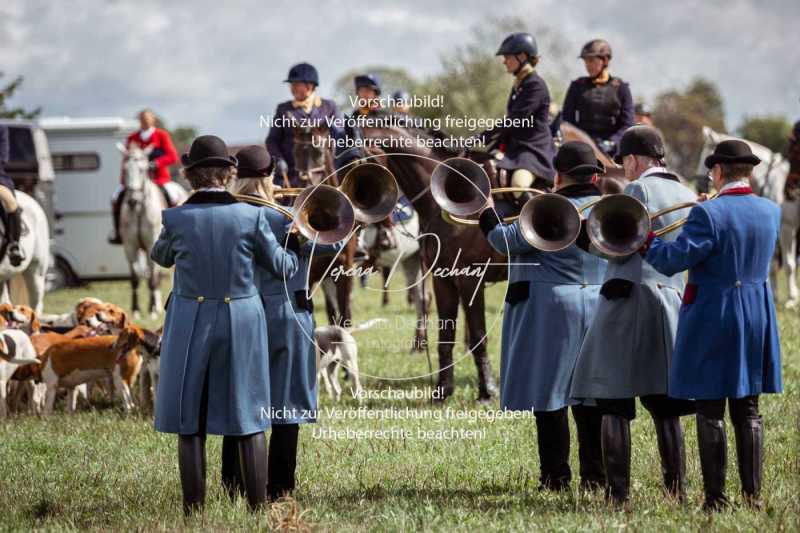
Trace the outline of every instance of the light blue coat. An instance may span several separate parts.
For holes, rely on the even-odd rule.
[[[675,273],[668,276],[658,272],[636,253],[626,258],[609,261],[605,282],[616,279],[631,281],[631,291],[628,297],[609,299],[601,295],[595,315],[579,355],[572,386],[572,398],[583,399],[630,398],[645,395],[666,394],[668,390],[668,376],[677,327],[680,304],[685,283],[683,273]],[[623,192],[642,201],[650,213],[681,203],[695,201],[696,194],[675,179],[649,175],[628,184]],[[656,230],[686,216],[688,208],[657,218],[651,227]],[[673,240],[678,236],[676,231],[665,236],[665,240]]]
[[[260,432],[269,427],[270,387],[264,307],[254,279],[256,263],[278,275],[294,275],[297,269],[297,258],[293,253],[284,251],[273,234],[261,209],[237,202],[229,193],[200,191],[193,194],[184,205],[163,211],[163,230],[150,256],[163,267],[175,266],[173,285],[165,319],[155,417],[156,430],[169,433],[192,434],[198,431],[204,378],[208,379],[207,433],[223,435],[242,435]]]
[[[676,345],[671,365],[669,395],[677,398],[704,399],[738,398],[765,393],[782,392],[780,345],[776,314],[768,276],[780,227],[781,209],[771,201],[748,194],[732,192],[692,208],[687,222],[676,241],[670,242],[654,239],[645,258],[658,270],[668,275],[688,269],[689,279],[678,324]]]
[[[317,405],[316,352],[314,342],[314,319],[309,305],[305,307],[308,271],[312,257],[312,242],[307,242],[302,245],[298,260],[298,269],[294,275],[278,276],[268,268],[257,268],[257,284],[266,304],[266,321],[269,334],[270,383],[272,411],[272,424],[286,424],[314,422]],[[262,207],[263,213],[280,243],[284,243],[291,222],[283,215],[268,207]],[[313,257],[336,254],[340,248],[335,245],[316,244],[313,250]]]
[[[606,268],[606,261],[573,245],[559,252],[547,253],[533,248],[522,236],[518,221],[509,225],[499,224],[486,235],[492,247],[500,253],[509,255],[510,268],[508,289],[503,319],[501,367],[501,407],[513,410],[553,411],[575,402],[569,396],[575,363],[597,301]],[[597,197],[591,196],[569,198],[577,207]]]

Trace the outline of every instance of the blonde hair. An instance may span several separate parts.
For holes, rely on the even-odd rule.
[[[272,176],[259,177],[254,177],[243,178],[238,177],[230,182],[229,187],[230,192],[234,194],[245,194],[259,196],[270,201],[274,201]]]

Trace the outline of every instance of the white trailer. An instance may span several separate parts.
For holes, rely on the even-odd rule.
[[[54,215],[55,222],[53,251],[55,268],[51,282],[54,287],[84,280],[113,279],[129,278],[129,270],[122,247],[109,244],[107,238],[112,226],[110,199],[120,183],[122,156],[116,145],[139,127],[138,121],[124,118],[44,118],[37,121],[46,134],[55,174]]]

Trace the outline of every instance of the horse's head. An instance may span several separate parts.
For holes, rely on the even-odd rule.
[[[326,176],[332,172],[332,145],[328,128],[323,126],[312,127],[295,125],[292,129],[293,141],[293,155],[296,169],[301,180],[317,186]]]
[[[134,144],[127,149],[120,142],[117,146],[123,154],[124,180],[125,187],[130,191],[129,199],[136,201],[140,201],[142,197],[146,183],[149,178],[149,156],[153,146],[142,148]]]

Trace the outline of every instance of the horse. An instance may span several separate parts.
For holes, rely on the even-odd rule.
[[[49,224],[45,212],[36,200],[22,191],[16,191],[15,195],[21,212],[22,224],[22,232],[19,244],[25,258],[19,266],[11,266],[6,252],[0,260],[0,282],[3,286],[1,302],[28,305],[38,314],[42,313],[46,282],[46,275],[51,262]]]
[[[427,342],[427,317],[430,294],[423,273],[419,242],[419,216],[409,208],[412,213],[409,218],[392,222],[389,218],[378,223],[368,225],[359,233],[358,244],[359,248],[367,251],[367,259],[361,267],[372,265],[381,268],[385,282],[383,294],[388,296],[388,283],[399,265],[403,273],[411,303],[415,306],[417,317],[414,340],[410,351],[421,351]],[[384,305],[388,302],[384,298]]]
[[[329,129],[324,126],[308,127],[296,126],[292,128],[293,144],[293,152],[295,168],[303,186],[315,186],[323,182],[336,187],[339,183],[334,167],[334,157]],[[339,267],[348,273],[354,266],[357,245],[356,240],[351,238],[336,259],[333,267],[329,268],[331,262],[329,257],[315,257],[311,262],[309,281],[310,286],[318,282],[322,285],[328,319],[330,324],[348,327],[352,326],[351,296],[353,285],[352,276],[341,276],[335,281],[325,274],[331,270]],[[284,184],[289,180],[285,178]]]
[[[754,167],[750,181],[754,192],[775,202],[781,207],[781,226],[779,240],[779,250],[770,275],[773,291],[777,291],[778,272],[785,268],[788,284],[788,298],[785,305],[789,309],[797,307],[800,302],[796,276],[797,262],[797,236],[800,229],[800,199],[795,195],[786,195],[787,178],[790,170],[790,162],[782,156],[757,143],[742,139],[749,145],[753,153],[761,159],[761,163]],[[718,143],[724,140],[736,139],[736,137],[719,133],[704,125],[703,130],[704,142],[696,173],[703,176],[708,173],[704,163],[706,157],[711,154]]]
[[[150,257],[150,250],[157,239],[161,230],[161,213],[167,206],[167,202],[160,188],[149,179],[149,155],[151,147],[142,149],[137,146],[125,147],[118,143],[118,148],[124,155],[124,181],[127,192],[120,214],[120,233],[131,276],[132,301],[130,306],[135,320],[141,317],[138,294],[139,282],[142,277],[147,279],[150,293],[149,312],[151,318],[156,319],[162,307],[162,298],[160,288],[160,269]],[[187,193],[179,184],[173,183],[172,189],[173,203],[180,203],[187,198]]]
[[[478,376],[478,401],[486,401],[496,396],[497,390],[486,348],[486,330],[484,288],[486,282],[507,280],[507,259],[494,251],[476,226],[453,226],[442,219],[442,210],[435,202],[430,191],[430,178],[435,165],[453,154],[418,145],[417,136],[431,138],[427,133],[412,134],[412,130],[399,126],[378,124],[365,127],[362,132],[368,143],[377,146],[392,146],[391,150],[374,149],[376,156],[394,175],[401,189],[419,215],[421,224],[420,248],[426,273],[433,272],[433,287],[438,317],[437,324],[439,330],[438,353],[439,363],[437,386],[443,400],[454,393],[454,370],[453,353],[459,304],[464,308],[467,325],[468,350],[472,353]]]

